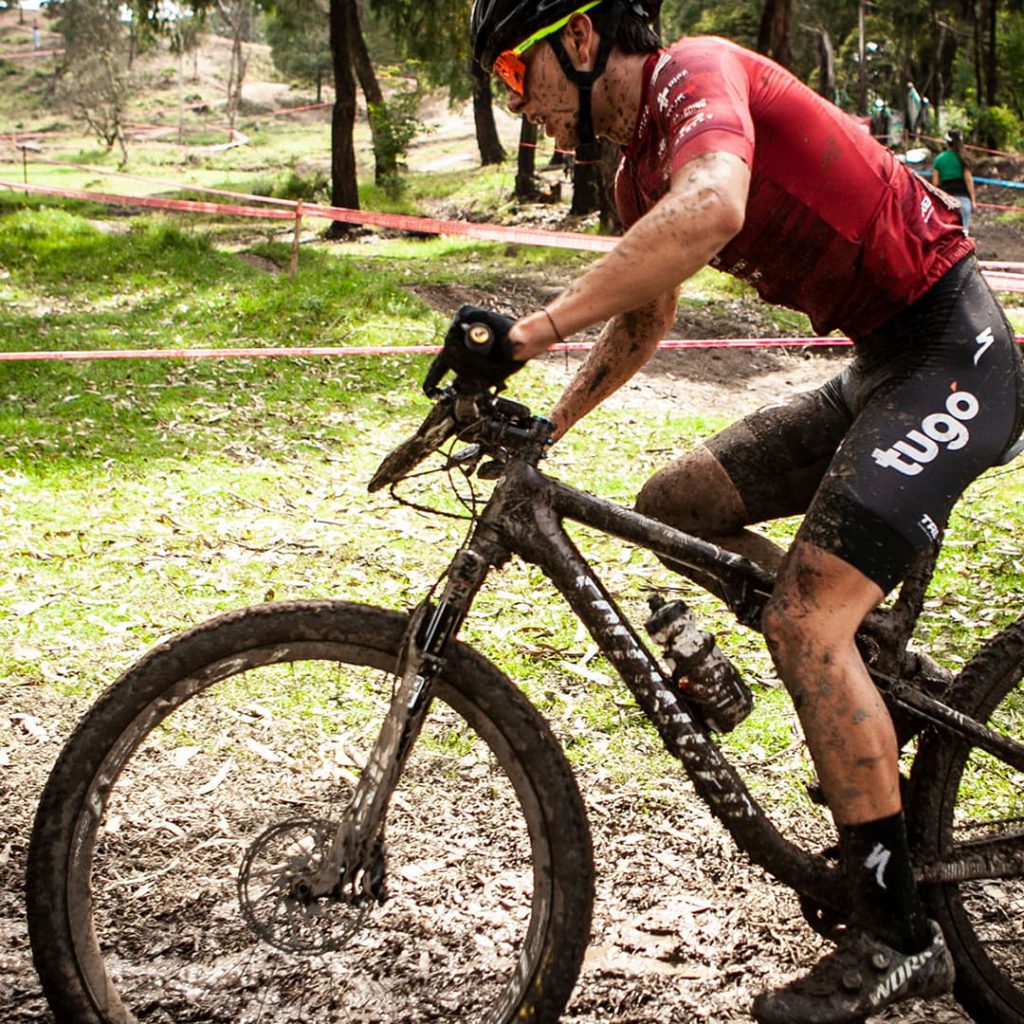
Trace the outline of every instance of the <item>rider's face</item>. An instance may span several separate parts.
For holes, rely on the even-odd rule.
[[[560,149],[570,150],[575,148],[577,138],[578,90],[566,77],[550,45],[540,44],[530,48],[522,57],[526,69],[523,96],[508,90],[509,110],[515,114],[521,114],[534,123],[542,126]]]

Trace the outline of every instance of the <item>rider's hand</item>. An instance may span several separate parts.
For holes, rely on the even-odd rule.
[[[445,337],[443,350],[434,360],[424,382],[424,390],[429,396],[447,371],[452,370],[457,376],[479,382],[489,386],[499,385],[524,365],[524,361],[513,356],[509,333],[515,321],[505,315],[469,305],[463,305],[454,318]]]
[[[547,314],[542,310],[530,314],[515,322],[509,335],[514,357],[524,362],[543,354],[559,338],[553,335],[553,326]]]

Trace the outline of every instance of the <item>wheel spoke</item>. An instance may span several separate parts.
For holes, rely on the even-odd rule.
[[[331,639],[311,639],[304,619],[294,639],[213,657],[187,675],[154,687],[126,723],[115,707],[116,735],[96,713],[104,749],[84,737],[78,750],[65,752],[51,785],[74,790],[80,770],[90,779],[69,838],[54,833],[41,812],[34,837],[29,899],[42,906],[55,888],[67,893],[67,907],[50,918],[58,942],[37,923],[32,942],[50,1000],[71,1006],[65,979],[67,959],[103,1005],[115,989],[128,1014],[152,1024],[182,1021],[285,1022],[344,1020],[365,1024],[451,1020],[496,1024],[518,1016],[533,978],[564,949],[567,960],[524,1012],[556,1015],[567,998],[585,946],[592,886],[585,817],[566,765],[543,722],[515,690],[479,658],[466,684],[438,683],[437,698],[391,803],[384,837],[387,902],[353,901],[344,891],[315,899],[302,884],[323,860],[391,699],[393,680],[380,669],[393,664],[402,629],[388,616],[392,639],[384,650]],[[47,875],[53,844],[63,844],[69,877]],[[81,1011],[76,1003],[66,1014],[106,1024],[124,1016]],[[552,886],[558,882],[571,895],[556,920]],[[567,848],[553,864],[555,821]],[[46,956],[55,959],[54,981],[48,982]],[[91,767],[75,768],[79,754]]]

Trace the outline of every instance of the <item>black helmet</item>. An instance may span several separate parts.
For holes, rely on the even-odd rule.
[[[624,14],[648,23],[657,16],[662,0],[527,0],[474,0],[471,18],[471,39],[474,58],[489,72],[499,54],[514,47],[534,34],[581,10],[599,12],[601,37],[593,68],[585,72],[574,67],[557,32],[545,37],[554,52],[565,75],[579,90],[577,160],[592,162],[599,157],[592,116],[591,93],[594,82],[603,74],[614,42],[619,21]]]
[[[489,71],[499,53],[514,46],[537,31],[573,13],[586,4],[586,0],[475,0],[471,16],[471,39],[474,59]]]
[[[498,55],[505,49],[510,49],[537,31],[574,13],[586,4],[588,0],[474,0],[471,18],[471,37],[473,58],[489,71]],[[603,13],[613,7],[623,8],[624,12],[646,24],[657,20],[662,0],[597,0]]]

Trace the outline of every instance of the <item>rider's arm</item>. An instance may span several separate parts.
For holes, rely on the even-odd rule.
[[[742,228],[750,177],[749,168],[741,158],[725,151],[697,156],[674,173],[669,192],[625,233],[618,245],[580,277],[542,311],[530,315],[517,322],[509,336],[517,359],[532,359],[557,340],[549,315],[563,338],[590,325],[643,308],[671,292],[709,262]]]
[[[575,423],[626,382],[651,356],[675,319],[678,289],[673,289],[641,308],[616,316],[609,320],[586,360],[564,392],[551,413],[551,419],[555,424],[554,439],[558,439]]]

